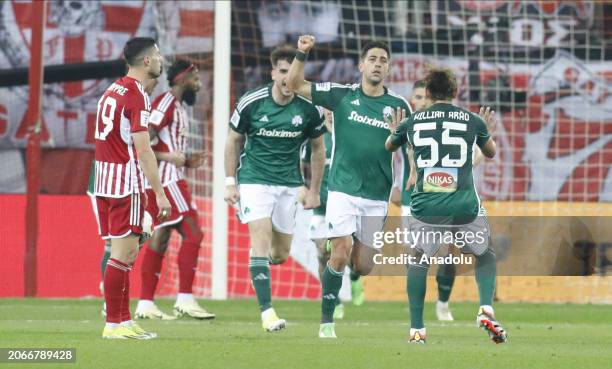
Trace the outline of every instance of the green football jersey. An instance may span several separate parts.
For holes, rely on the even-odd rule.
[[[320,206],[314,209],[313,213],[317,215],[325,215],[328,190],[328,184],[329,166],[331,162],[331,157],[333,145],[332,137],[331,133],[327,132],[324,135],[324,139],[326,158],[325,166],[323,175],[321,183],[320,196]],[[306,163],[310,163],[311,151],[311,147],[310,143],[306,143],[303,148],[302,155],[302,161]]]
[[[239,184],[254,184],[277,185],[296,187],[303,184],[303,179],[299,169],[300,149],[305,140],[318,137],[325,132],[323,112],[306,99],[296,95],[289,104],[282,106],[277,104],[272,97],[272,83],[257,89],[248,92],[238,101],[230,122],[231,129],[246,136],[246,142],[240,158],[240,165],[237,172],[237,179]]]
[[[416,187],[411,195],[411,214],[418,219],[431,223],[461,224],[471,222],[478,214],[480,207],[480,200],[474,185],[472,170],[473,143],[482,148],[489,138],[485,123],[479,116],[459,107],[445,103],[436,103],[429,108],[412,115],[404,121],[392,136],[393,142],[397,147],[408,142],[414,147],[414,156],[418,174]]]
[[[410,105],[400,96],[385,88],[385,93],[377,97],[366,96],[359,84],[345,85],[327,82],[323,83],[312,84],[311,91],[314,104],[324,107],[332,111],[334,120],[332,161],[330,169],[328,187],[329,191],[335,191],[362,198],[383,201],[388,201],[392,183],[392,154],[385,150],[384,143],[389,134],[389,127],[385,120],[389,118],[396,108],[400,107],[411,113]]]

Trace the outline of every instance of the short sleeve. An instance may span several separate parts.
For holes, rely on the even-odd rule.
[[[148,96],[147,94],[140,91],[133,91],[135,92],[128,96],[128,103],[125,114],[127,119],[130,121],[131,132],[147,131],[150,115],[150,104]]]
[[[320,83],[311,83],[311,95],[313,104],[323,107],[330,110],[334,110],[335,108],[346,94],[350,91],[350,86],[329,82],[324,82]]]
[[[485,122],[478,116],[474,114],[473,113],[473,117],[475,117],[475,119],[476,125],[475,123],[476,131],[476,144],[481,148],[483,147],[490,138]]]
[[[405,145],[408,141],[408,129],[411,123],[411,119],[407,118],[399,124],[395,131],[391,134],[391,143],[395,146],[400,146]]]
[[[307,137],[311,138],[316,138],[320,136],[327,131],[325,125],[325,116],[322,109],[318,106],[313,106],[311,114],[310,113],[311,118],[309,122],[308,132],[307,133]]]
[[[243,106],[242,102],[244,99],[244,95],[237,103],[232,115],[230,119],[230,128],[235,131],[241,134],[245,134],[248,132],[250,125],[250,120],[249,116],[250,112],[250,105],[248,104]]]
[[[151,127],[157,131],[159,131],[170,124],[172,121],[175,107],[172,103],[166,110],[165,112],[158,110],[157,107],[152,110],[150,115],[149,122],[150,127]]]

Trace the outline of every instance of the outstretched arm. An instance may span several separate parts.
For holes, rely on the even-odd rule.
[[[287,77],[287,87],[296,93],[312,101],[311,87],[312,83],[305,80],[304,69],[305,62],[309,52],[312,48],[314,46],[315,40],[314,36],[310,35],[301,35],[298,40],[296,56],[291,65]]]

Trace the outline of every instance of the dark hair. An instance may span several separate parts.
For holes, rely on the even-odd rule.
[[[177,84],[175,80],[178,75],[186,70],[191,67],[193,68],[193,64],[190,60],[184,59],[178,59],[167,69],[167,79],[171,87]]]
[[[453,72],[449,69],[438,68],[430,70],[424,80],[426,85],[426,89],[432,100],[451,100],[456,96],[457,90],[457,82]]]
[[[413,90],[419,88],[426,88],[426,84],[425,80],[421,79],[414,82],[413,86]]]
[[[139,57],[155,45],[155,39],[148,37],[135,37],[128,40],[124,47],[123,52],[123,56],[129,66],[134,66]]]
[[[276,66],[279,60],[284,60],[288,62],[288,63],[292,63],[296,52],[294,48],[290,46],[286,45],[282,45],[277,47],[273,49],[270,55],[270,61],[273,67],[277,67]]]
[[[369,42],[368,42],[362,47],[361,54],[360,58],[363,59],[365,58],[369,50],[375,48],[379,48],[385,50],[389,59],[391,56],[390,50],[388,45],[384,42],[378,41],[371,41]]]

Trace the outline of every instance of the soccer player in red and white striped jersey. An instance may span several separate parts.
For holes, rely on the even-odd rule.
[[[153,39],[138,37],[129,40],[124,47],[124,56],[129,68],[126,76],[115,81],[104,93],[98,103],[95,136],[95,179],[94,192],[96,197],[100,234],[103,239],[111,239],[111,255],[107,264],[104,279],[104,292],[107,311],[106,324],[103,333],[103,338],[114,339],[144,339],[155,338],[155,334],[147,332],[132,322],[129,307],[129,273],[138,251],[139,238],[142,233],[142,221],[145,198],[143,194],[145,186],[144,176],[148,180],[155,193],[155,200],[159,209],[158,217],[164,219],[169,214],[171,206],[164,193],[158,173],[157,163],[149,142],[148,123],[150,112],[150,102],[142,84],[145,80],[159,77],[162,70],[162,56]]]
[[[216,316],[200,307],[193,296],[192,287],[195,275],[199,250],[203,237],[198,217],[197,208],[192,203],[188,185],[184,178],[184,167],[196,168],[202,165],[204,160],[203,153],[188,153],[187,137],[188,127],[188,114],[183,104],[194,105],[196,94],[201,85],[197,67],[187,60],[176,60],[168,70],[167,75],[171,90],[157,97],[154,102],[150,120],[149,131],[153,140],[153,149],[159,162],[159,174],[167,196],[172,204],[172,210],[168,218],[162,222],[154,220],[154,233],[144,252],[142,268],[142,281],[141,296],[135,315],[138,319],[174,319],[174,317],[160,311],[153,302],[164,256],[172,230],[176,229],[181,236],[182,242],[178,256],[179,278],[179,291],[174,308],[174,316],[188,316],[198,319],[211,319]],[[154,193],[151,189],[147,189],[148,202],[147,211],[152,214],[158,210],[153,200]]]

